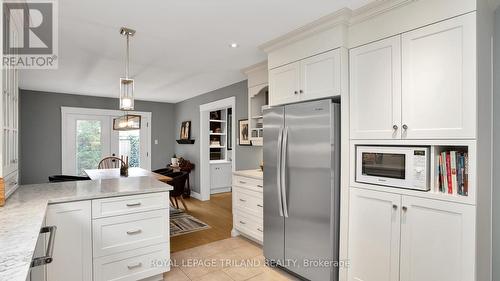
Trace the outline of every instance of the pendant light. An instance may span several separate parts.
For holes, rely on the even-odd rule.
[[[134,80],[129,78],[129,38],[134,35],[136,31],[130,28],[122,27],[120,30],[120,34],[126,37],[126,57],[125,78],[120,78],[120,109],[126,112],[126,114],[113,120],[113,129],[121,131],[136,130],[140,129],[141,125],[141,116],[137,115],[129,114],[128,111],[134,110]]]

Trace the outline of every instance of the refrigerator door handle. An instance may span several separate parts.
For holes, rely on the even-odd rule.
[[[282,159],[281,155],[282,147],[283,134],[283,130],[284,129],[280,128],[278,138],[277,159],[277,172],[276,176],[277,180],[276,184],[278,193],[278,197],[279,211],[280,216],[283,217],[283,207],[281,191],[281,159]]]
[[[281,167],[281,192],[283,208],[283,213],[285,218],[288,218],[287,198],[286,193],[286,167],[287,155],[288,133],[288,127],[285,127],[284,131],[283,132],[283,142],[281,152],[281,158],[282,160],[280,165]]]

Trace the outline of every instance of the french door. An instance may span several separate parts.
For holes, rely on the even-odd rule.
[[[119,116],[120,112],[105,110],[69,108],[62,108],[62,174],[75,175],[84,175],[84,169],[96,169],[100,160],[106,156],[128,157],[130,166],[150,169],[150,114],[141,114],[141,129],[130,131],[117,131],[113,130],[112,125],[113,119]]]

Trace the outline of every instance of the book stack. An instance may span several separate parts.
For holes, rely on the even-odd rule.
[[[438,163],[436,170],[437,174],[436,185],[440,192],[455,195],[468,196],[468,155],[466,152],[452,151],[445,151],[436,156],[436,163]]]

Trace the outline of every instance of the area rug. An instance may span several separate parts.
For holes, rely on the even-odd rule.
[[[188,214],[181,210],[177,209],[170,209],[170,237],[172,237],[203,230],[210,228],[210,226],[202,221]]]

